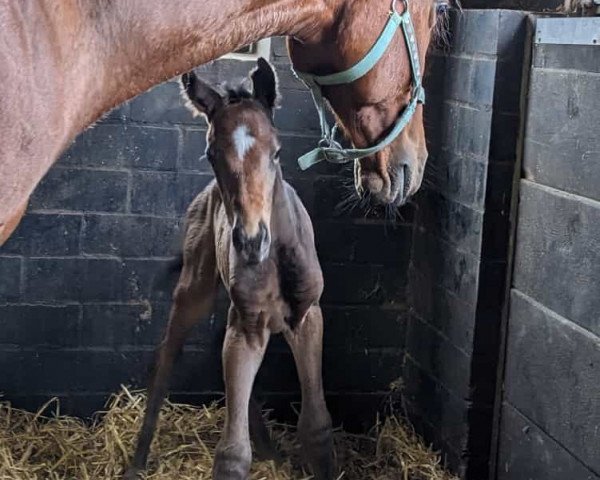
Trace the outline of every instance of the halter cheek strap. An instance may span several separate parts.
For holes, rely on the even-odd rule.
[[[321,76],[294,71],[295,75],[310,89],[319,119],[321,131],[321,139],[318,147],[302,156],[298,160],[301,169],[305,170],[323,160],[335,163],[344,163],[372,155],[382,150],[395,140],[409,123],[415,113],[417,105],[425,103],[425,92],[423,88],[418,49],[414,27],[409,10],[408,0],[402,0],[405,9],[402,14],[398,13],[396,6],[398,0],[393,0],[390,17],[377,41],[363,59],[347,70],[333,74]],[[412,80],[412,89],[411,98],[407,106],[397,119],[387,134],[376,144],[367,148],[343,148],[340,143],[335,140],[337,129],[337,124],[332,129],[326,120],[325,104],[322,92],[322,86],[349,84],[364,76],[374,68],[389,48],[399,28],[402,29],[410,60]]]

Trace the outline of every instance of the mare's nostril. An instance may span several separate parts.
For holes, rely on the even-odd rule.
[[[382,191],[384,186],[384,182],[382,178],[378,175],[373,173],[369,173],[362,176],[361,182],[363,189],[372,194],[376,194]]]

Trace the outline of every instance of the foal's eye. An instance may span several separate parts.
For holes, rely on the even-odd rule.
[[[208,162],[212,164],[214,159],[214,153],[211,149],[207,149],[205,152],[205,156],[208,161]]]

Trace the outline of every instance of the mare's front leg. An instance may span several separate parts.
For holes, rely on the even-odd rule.
[[[285,337],[292,350],[297,368],[301,385],[302,401],[298,425],[298,434],[305,456],[309,463],[316,480],[332,480],[334,475],[333,440],[331,419],[326,406],[322,380],[322,347],[323,321],[321,309],[317,306],[312,306],[302,321],[292,330],[285,331]]]
[[[263,315],[241,316],[232,305],[229,311],[229,315],[223,350],[223,367],[226,395],[226,407],[227,415],[223,435],[217,447],[213,470],[213,480],[246,480],[249,474],[252,457],[249,430],[249,420],[248,415],[250,398],[255,377],[262,361],[268,342],[270,334]]]

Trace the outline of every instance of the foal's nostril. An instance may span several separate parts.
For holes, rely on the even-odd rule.
[[[246,237],[244,229],[241,222],[236,221],[232,230],[232,240],[235,250],[239,252],[243,251],[246,243]]]
[[[269,232],[264,222],[260,221],[258,232],[255,236],[249,238],[241,222],[236,221],[232,230],[232,242],[235,249],[241,256],[244,260],[251,264],[261,263],[268,255],[270,244],[270,237]]]
[[[259,230],[260,242],[262,245],[268,238],[268,231],[265,224],[261,221],[259,226]]]

